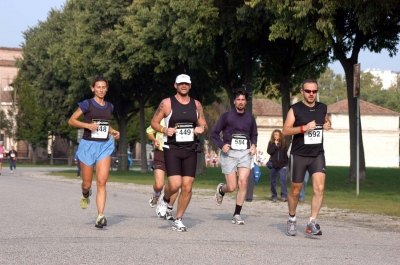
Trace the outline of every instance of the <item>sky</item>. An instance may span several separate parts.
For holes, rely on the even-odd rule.
[[[29,27],[33,27],[37,25],[39,21],[45,21],[51,8],[61,9],[66,1],[64,0],[0,0],[0,8],[1,12],[0,19],[0,47],[8,47],[12,48],[16,47],[20,47],[24,40],[22,32],[26,31]],[[384,50],[379,54],[366,51],[361,51],[359,55],[359,62],[361,65],[361,70],[376,68],[383,70],[390,70],[400,72],[400,43],[397,47],[398,53],[395,57],[391,58],[386,50]],[[329,66],[335,73],[344,75],[343,69],[339,62],[333,62]]]

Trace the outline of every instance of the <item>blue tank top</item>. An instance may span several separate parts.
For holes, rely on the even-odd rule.
[[[109,131],[110,122],[112,110],[111,104],[105,101],[106,107],[101,109],[96,107],[92,102],[91,100],[87,100],[88,104],[88,108],[86,112],[84,114],[84,122],[87,123],[91,123],[95,122],[100,124],[98,130],[103,131],[103,134],[98,134],[100,135],[104,135],[106,131],[105,130]],[[104,142],[108,140],[108,134],[107,132],[106,137],[97,138],[91,137],[93,136],[92,131],[89,130],[84,128],[83,139],[93,141]]]

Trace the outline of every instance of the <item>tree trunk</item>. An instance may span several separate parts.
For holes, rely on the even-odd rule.
[[[246,90],[249,94],[246,106],[246,112],[252,114],[252,100],[253,86],[252,88],[253,73],[252,62],[253,64],[252,52],[252,48],[248,45],[246,48],[245,68],[245,84]]]
[[[140,121],[140,133],[141,153],[141,172],[143,173],[147,173],[148,171],[147,155],[146,144],[146,126],[144,117],[145,117],[144,109],[144,105],[143,98],[141,95],[139,101]]]
[[[345,71],[346,82],[347,86],[348,108],[350,136],[350,163],[349,180],[355,181],[357,177],[357,119],[356,115],[357,111],[357,99],[353,97],[353,82],[354,84],[353,75],[353,64],[350,62],[341,62],[342,65]],[[364,152],[362,134],[361,119],[360,117],[359,130],[359,179],[366,180],[365,159]]]
[[[30,152],[32,155],[32,164],[35,165],[36,165],[37,161],[37,159],[36,148],[33,148],[31,144],[29,146]]]
[[[72,141],[73,140],[68,140],[68,166],[72,166],[74,161],[75,152],[74,147],[75,147]]]
[[[54,139],[53,135],[51,135],[51,139],[50,143],[51,143],[50,149],[51,149],[50,161],[50,165],[54,165]]]
[[[118,124],[119,127],[118,130],[120,133],[119,145],[118,152],[118,170],[121,171],[125,171],[129,170],[128,166],[127,151],[127,140],[126,125],[126,121],[125,116],[121,115]]]
[[[279,85],[282,98],[282,111],[283,123],[284,125],[290,106],[291,106],[290,97],[290,85],[289,78],[287,77],[282,77],[280,80]],[[288,147],[289,147],[292,136],[286,136],[285,139],[286,142]]]
[[[205,149],[203,153],[197,153],[197,163],[196,172],[196,176],[198,175],[202,175],[206,174],[205,154],[206,151]],[[202,135],[198,137],[199,139],[203,144],[204,147],[204,136]]]

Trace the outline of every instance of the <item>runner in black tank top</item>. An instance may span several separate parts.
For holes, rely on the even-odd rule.
[[[170,97],[171,103],[171,115],[165,119],[167,128],[172,128],[177,127],[177,133],[171,136],[167,136],[166,144],[171,148],[177,147],[182,148],[190,148],[197,139],[197,135],[192,133],[196,126],[198,117],[195,102],[195,100],[191,98],[188,104],[182,104],[177,100],[175,96]]]
[[[191,79],[187,74],[177,76],[174,86],[177,90],[177,95],[164,99],[161,103],[153,117],[151,125],[154,130],[165,134],[163,147],[165,161],[168,177],[168,183],[165,187],[164,192],[164,196],[157,201],[156,214],[160,217],[165,217],[168,204],[172,195],[182,189],[178,201],[177,211],[173,225],[173,229],[177,231],[188,231],[182,222],[182,217],[190,201],[197,163],[197,154],[194,150],[194,144],[197,139],[197,135],[204,133],[207,129],[207,125],[204,116],[202,105],[197,101],[189,97],[189,93],[191,86]],[[166,127],[162,126],[160,122],[164,117]]]
[[[291,150],[291,171],[292,176],[291,189],[288,195],[289,218],[287,222],[287,235],[292,236],[297,235],[296,224],[296,210],[298,201],[298,197],[301,191],[304,179],[305,172],[308,171],[312,177],[314,194],[312,200],[311,213],[306,230],[307,233],[315,235],[322,235],[319,225],[316,220],[322,204],[326,173],[325,170],[325,161],[323,145],[323,132],[331,128],[331,123],[328,118],[326,105],[315,101],[318,90],[318,85],[316,80],[308,79],[303,82],[301,89],[303,100],[293,105],[289,111],[284,125],[283,132],[284,135],[293,135],[293,140]]]

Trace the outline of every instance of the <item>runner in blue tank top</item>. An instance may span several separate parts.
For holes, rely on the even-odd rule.
[[[94,94],[94,98],[78,103],[78,108],[73,114],[69,120],[68,124],[77,128],[84,128],[84,133],[79,145],[76,155],[80,164],[82,181],[82,189],[81,208],[85,210],[90,202],[91,189],[94,166],[96,166],[96,175],[97,193],[96,200],[98,211],[98,216],[94,225],[98,228],[102,228],[107,225],[107,221],[103,214],[106,201],[106,183],[108,178],[111,161],[111,155],[114,151],[114,139],[119,139],[120,133],[112,128],[110,124],[111,114],[113,110],[113,105],[105,100],[104,98],[108,90],[108,82],[103,76],[97,76],[92,80],[91,89]],[[79,121],[79,117],[84,115],[84,122]]]

